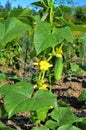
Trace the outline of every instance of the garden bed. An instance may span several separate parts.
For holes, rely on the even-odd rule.
[[[63,77],[62,80],[58,81],[55,82],[53,86],[52,91],[54,93],[58,100],[58,104],[63,107],[63,106],[65,107],[66,106],[70,106],[72,110],[72,111],[76,116],[81,118],[86,117],[86,106],[85,101],[78,101],[78,99],[77,99],[82,92],[84,87],[85,89],[86,87],[86,78],[85,76],[83,77],[73,77],[71,78]],[[6,117],[1,118],[0,120],[6,125],[17,130],[28,130],[32,129],[34,125],[31,120],[30,118],[30,114],[27,110],[27,112],[20,112],[20,113],[13,116],[9,119]],[[16,80],[7,80],[9,81],[5,81],[4,80],[3,85],[8,83],[13,84],[16,82],[19,82]],[[0,99],[0,103],[3,103],[2,99],[1,101]]]

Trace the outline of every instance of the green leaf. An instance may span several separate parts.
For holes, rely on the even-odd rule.
[[[10,11],[9,13],[9,17],[13,17],[17,18],[23,22],[27,24],[33,25],[31,24],[33,23],[32,20],[33,20],[32,15],[32,11],[28,8],[24,8],[26,9],[15,9]]]
[[[41,22],[39,18],[35,18],[37,22],[37,23],[34,34],[34,43],[37,54],[38,54],[47,48],[50,47],[54,46],[58,44],[58,42],[62,42],[65,38],[68,42],[73,42],[73,36],[71,31],[69,27],[56,28],[52,28],[50,24],[45,22]]]
[[[66,26],[66,27],[57,28],[56,31],[57,36],[58,40],[62,40],[60,39],[64,40],[64,39],[69,42],[72,43],[73,43],[74,38],[71,30],[70,27]]]
[[[56,128],[57,128],[58,125],[57,122],[56,122],[52,120],[48,120],[46,123],[46,125],[49,129],[53,129],[54,130]]]
[[[10,11],[9,13],[9,17],[14,17],[18,18],[24,16],[25,17],[29,15],[32,15],[32,11],[28,8],[24,8],[26,9],[15,9]]]
[[[5,22],[1,23],[0,24],[0,47],[5,45],[9,42],[10,42],[16,38],[20,36],[21,36],[21,34],[25,32],[27,30],[29,30],[30,26],[26,24],[22,23],[22,22],[15,18],[8,18]]]
[[[27,106],[26,109],[23,104],[28,101],[28,103],[30,99],[33,92],[33,88],[31,84],[24,82],[19,82],[21,83],[17,83],[17,84],[13,86],[9,85],[6,85],[1,88],[0,89],[0,93],[3,95],[5,95],[5,98],[4,98],[6,109],[8,113],[9,118],[10,117],[14,114],[25,110],[28,110]],[[22,107],[21,109],[21,105],[22,103]]]
[[[86,101],[86,90],[85,88],[78,98],[78,100],[82,101]]]
[[[75,116],[70,110],[70,108],[64,107],[60,108],[58,108],[53,110],[51,114],[51,117],[55,120],[56,120],[59,126],[61,125],[65,125],[72,124],[75,122],[79,122],[82,121],[82,120]]]
[[[30,4],[35,5],[35,6],[41,7],[45,9],[47,9],[48,6],[48,1],[47,0],[45,0],[43,2],[41,1],[34,2]],[[45,6],[45,5],[47,5]],[[43,2],[44,2],[44,3]],[[46,6],[47,6],[47,7]]]
[[[15,130],[11,128],[10,127],[6,126],[1,122],[0,123],[0,130]]]
[[[46,107],[50,107],[50,106],[57,107],[57,103],[56,103],[57,102],[56,97],[54,96],[54,94],[52,94],[52,92],[50,92],[49,90],[38,90],[35,94],[33,98],[34,100],[36,100],[37,102],[36,101],[34,105],[35,105],[35,109],[37,109],[38,110],[40,108],[43,109],[43,107],[47,106]],[[41,106],[40,106],[41,103]],[[38,103],[37,102],[38,102]]]
[[[83,68],[83,66],[81,69],[80,65],[74,63],[70,63],[71,71],[72,71],[74,75],[79,75],[77,76],[82,75],[84,76],[86,72]]]
[[[56,107],[57,107],[57,101],[55,96],[48,90],[39,90],[33,94],[35,95],[33,97],[32,95],[34,90],[31,84],[24,82],[18,82],[20,83],[15,83],[17,84],[10,86],[12,85],[6,85],[1,88],[0,89],[0,94],[1,92],[2,96],[6,96],[4,97],[5,107],[8,113],[9,118],[10,117],[15,114],[19,112],[23,112],[28,110],[32,111],[36,111],[37,115],[37,117],[36,118],[40,120],[44,120],[46,117],[46,115],[51,106]]]
[[[37,111],[37,118],[40,120],[44,120],[46,116],[46,112],[47,113],[51,106],[56,107],[57,107],[57,102],[56,98],[50,91],[46,90],[38,90],[35,94],[33,98],[33,103],[34,101],[33,105],[34,103],[35,109],[33,109]]]
[[[62,125],[64,126],[60,126],[57,130],[82,130],[77,127],[70,125]]]
[[[45,49],[49,47],[53,47],[52,46],[57,44],[57,42],[55,38],[53,37],[56,37],[52,35],[51,30],[52,29],[50,24],[48,23],[44,23],[40,22],[40,24],[39,22],[35,29],[34,39],[34,43],[37,54],[38,54],[44,50]]]
[[[44,126],[45,127],[33,127],[32,130],[50,130]]]

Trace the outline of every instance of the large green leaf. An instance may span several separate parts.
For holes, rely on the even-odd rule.
[[[23,103],[28,101],[29,103],[29,99],[30,99],[33,92],[33,88],[32,85],[25,82],[19,82],[21,83],[17,83],[15,88],[15,84],[14,86],[8,85],[6,85],[1,88],[0,89],[0,93],[3,95],[5,95],[5,100],[4,98],[5,102],[6,109],[7,111],[10,118],[13,114],[14,114],[20,111],[22,111],[26,108],[22,105],[24,107],[20,108]],[[27,108],[26,109],[27,111]]]
[[[34,96],[33,99],[36,100],[37,102],[34,102],[35,104],[34,104],[35,105],[35,109],[39,110],[40,107],[40,104],[41,104],[41,109],[43,109],[43,107],[47,106],[46,107],[54,106],[54,107],[57,107],[57,103],[56,102],[57,101],[54,95],[52,94],[52,92],[50,92],[49,90],[38,90],[35,94]],[[38,103],[37,103],[38,102]]]
[[[28,8],[24,8],[26,9],[15,9],[10,11],[9,13],[9,17],[13,17],[17,18],[23,22],[31,25],[33,24],[32,20],[33,20],[32,16],[33,18],[32,13],[32,11]]]
[[[9,18],[4,22],[0,23],[0,47],[5,45],[7,43],[13,40],[19,36],[21,36],[22,32],[23,33],[30,28],[30,26],[26,24],[22,23],[22,22],[15,18]]]
[[[62,125],[64,126],[60,126],[57,130],[82,130],[77,127],[70,125]]]
[[[4,100],[6,109],[8,113],[9,118],[10,117],[14,114],[20,112],[29,110],[34,111],[38,112],[37,113],[37,117],[36,118],[40,120],[44,120],[46,116],[47,111],[50,109],[50,106],[57,107],[57,102],[56,98],[50,91],[46,90],[39,90],[36,92],[35,92],[34,96],[32,96],[33,92],[33,88],[32,85],[25,82],[22,82],[18,83],[12,86],[10,85],[6,85],[1,88],[0,89],[0,93],[5,96]]]
[[[38,54],[47,48],[50,47],[54,46],[58,44],[58,42],[62,42],[65,38],[67,41],[72,43],[73,41],[73,36],[71,31],[69,27],[54,28],[52,28],[50,24],[45,22],[41,22],[40,19],[38,19],[36,18],[37,23],[34,34],[34,43],[37,54]]]
[[[36,92],[33,98],[33,100],[34,104],[33,109],[35,105],[35,109],[37,112],[37,118],[40,120],[44,120],[46,118],[46,114],[51,107],[55,107],[53,108],[57,107],[57,102],[56,98],[50,91],[46,90],[40,90]]]
[[[78,122],[82,121],[82,120],[74,115],[70,110],[70,108],[66,107],[61,107],[63,108],[58,108],[53,110],[51,114],[51,117],[55,120],[56,120],[59,126],[64,125],[73,124],[74,122]]]
[[[32,15],[32,11],[28,8],[24,8],[26,9],[15,9],[10,11],[9,13],[9,17],[17,17],[18,18],[24,16],[24,17],[27,16]]]
[[[66,27],[57,28],[56,31],[57,36],[58,40],[62,40],[60,39],[64,40],[64,39],[69,42],[72,43],[73,43],[74,37],[73,39],[73,35],[71,31],[70,27],[66,26]]]
[[[48,23],[43,23],[41,22],[39,23],[38,24],[36,27],[34,35],[34,43],[37,54],[38,54],[44,50],[45,49],[52,46],[57,44],[57,40],[55,38],[55,32],[54,35],[52,35],[51,30],[52,29],[50,24]]]

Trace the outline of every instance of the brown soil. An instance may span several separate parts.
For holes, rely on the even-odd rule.
[[[85,87],[86,89],[86,77],[74,77],[70,78],[63,78],[63,80],[55,82],[55,85],[53,87],[53,91],[57,97],[58,101],[59,100],[65,101],[69,106],[71,106],[72,109],[75,114],[79,117],[86,117],[86,106],[85,101],[79,101],[78,98],[79,96],[82,92]]]

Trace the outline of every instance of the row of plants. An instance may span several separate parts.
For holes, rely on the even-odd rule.
[[[41,16],[38,14],[33,14],[31,10],[27,8],[25,9],[19,9],[11,10],[2,16],[1,12],[0,33],[0,60],[1,58],[0,66],[2,67],[0,79],[1,84],[3,80],[12,78],[15,79],[19,79],[21,81],[13,84],[7,84],[0,87],[0,93],[3,99],[4,105],[0,104],[0,117],[6,117],[10,118],[14,115],[20,112],[24,112],[29,111],[30,113],[30,118],[33,125],[32,130],[67,130],[65,129],[72,130],[85,130],[86,126],[86,118],[80,118],[73,114],[71,107],[66,104],[61,106],[59,103],[58,97],[56,97],[52,91],[54,82],[61,80],[63,75],[68,76],[72,75],[73,76],[80,76],[78,75],[86,76],[86,69],[85,62],[86,64],[85,58],[86,54],[85,52],[86,47],[85,43],[86,39],[86,25],[76,25],[67,21],[61,16],[55,16],[55,9],[54,5],[55,1],[53,0],[52,1],[46,0],[42,0],[37,3],[33,4],[39,4],[43,9],[43,15]],[[17,74],[13,71],[15,68],[19,69],[23,68],[24,72],[28,71],[28,73],[32,73],[26,80],[22,74],[22,76]],[[85,101],[86,99],[86,89],[85,89],[78,98],[78,100]],[[0,129],[4,130],[5,129],[12,129],[7,127],[0,122]],[[6,71],[9,67],[13,69],[11,74],[6,72]],[[73,57],[76,57],[77,61],[72,61]],[[35,74],[32,72],[35,67]],[[27,65],[29,70],[26,69]],[[27,79],[29,82],[28,84]]]

